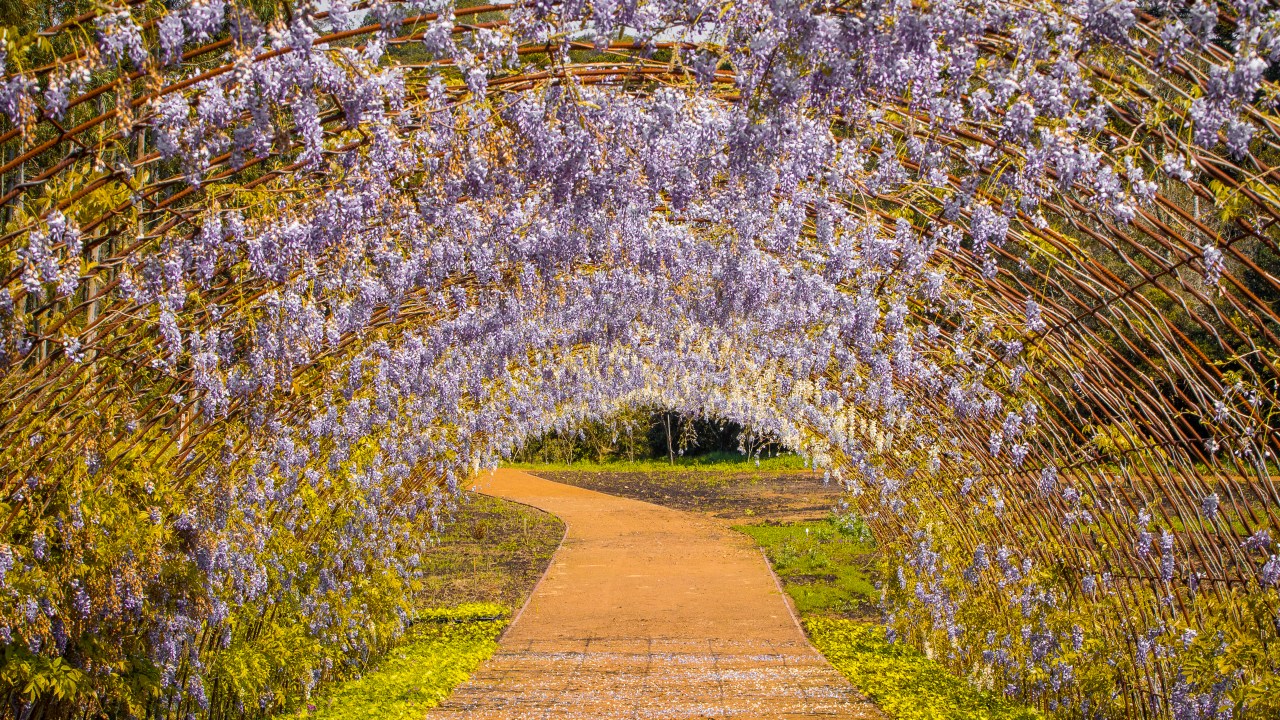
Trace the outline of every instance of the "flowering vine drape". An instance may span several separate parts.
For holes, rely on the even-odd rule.
[[[119,717],[221,717],[272,713],[361,662],[401,631],[411,612],[419,556],[465,480],[536,434],[642,402],[722,416],[775,436],[847,486],[850,503],[869,518],[893,570],[883,592],[891,629],[984,684],[1067,717],[1262,717],[1280,711],[1276,464],[1280,185],[1279,12],[1259,1],[979,2],[576,0],[464,6],[441,1],[254,3],[198,0],[105,5],[40,32],[4,35],[0,348],[0,684],[13,714],[91,709]]]

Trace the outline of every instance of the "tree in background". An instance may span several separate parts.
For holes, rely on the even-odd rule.
[[[708,418],[650,406],[638,406],[619,412],[605,420],[584,422],[569,430],[557,430],[529,440],[513,458],[515,462],[530,463],[570,464],[577,462],[639,461],[665,459],[673,465],[678,457],[699,457],[716,454],[735,454],[749,457],[776,454],[779,446],[769,435],[748,429],[736,423],[716,418]]]

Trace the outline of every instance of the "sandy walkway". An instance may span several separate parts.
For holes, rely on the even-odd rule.
[[[484,474],[477,483],[479,491],[533,505],[559,516],[567,524],[567,536],[532,598],[505,635],[499,651],[427,718],[519,719],[552,718],[882,718],[877,708],[861,697],[805,640],[763,558],[747,538],[701,516],[551,482],[515,470]]]

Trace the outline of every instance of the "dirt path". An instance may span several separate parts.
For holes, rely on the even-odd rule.
[[[519,471],[503,470],[483,475],[476,484],[480,492],[522,502],[558,515],[567,525],[567,536],[531,599],[505,635],[498,652],[428,718],[520,719],[551,718],[882,718],[877,708],[861,696],[807,643],[764,560],[749,539],[705,517],[544,480]]]

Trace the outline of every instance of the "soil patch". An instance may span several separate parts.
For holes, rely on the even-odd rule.
[[[434,548],[422,558],[426,572],[423,579],[424,588],[419,598],[419,606],[427,608],[450,607],[472,603],[498,603],[515,611],[520,607],[546,569],[563,536],[564,524],[558,517],[532,507],[473,492],[466,492],[452,520],[447,523]]]
[[[759,472],[721,473],[696,470],[676,470],[659,472],[618,470],[614,471],[576,471],[572,470],[536,471],[537,475],[553,481],[681,510],[702,513],[734,522],[782,521],[816,519],[828,516],[839,501],[843,490],[837,481],[824,482],[822,474],[809,472],[763,473]]]

